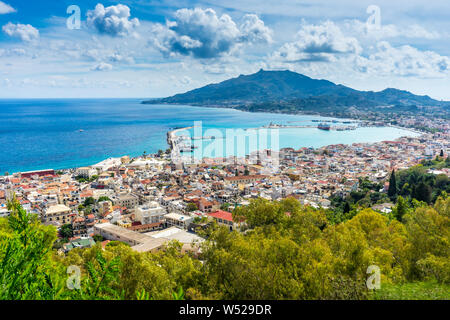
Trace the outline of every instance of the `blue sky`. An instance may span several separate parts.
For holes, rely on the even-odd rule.
[[[254,0],[221,0],[217,1],[155,0],[121,1],[57,0],[0,0],[0,98],[143,97],[161,97],[185,91],[242,74],[250,74],[262,68],[268,70],[291,70],[316,78],[323,78],[361,90],[380,90],[391,87],[408,90],[418,94],[427,94],[434,98],[450,100],[450,4],[449,0],[422,1],[388,0],[372,1],[287,0],[266,1]],[[80,30],[67,27],[67,7],[77,5],[81,13]]]

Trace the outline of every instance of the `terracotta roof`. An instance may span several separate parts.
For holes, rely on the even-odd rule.
[[[219,219],[220,219],[233,222],[232,213],[226,211],[220,210],[217,211],[213,213],[210,213],[209,216]]]

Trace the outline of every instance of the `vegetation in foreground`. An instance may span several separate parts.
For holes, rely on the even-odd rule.
[[[214,226],[207,230],[201,256],[196,258],[188,254],[182,254],[180,243],[173,242],[159,253],[139,253],[120,242],[110,242],[103,250],[100,243],[90,249],[75,249],[64,255],[51,248],[57,237],[56,228],[42,225],[36,217],[26,212],[17,201],[10,202],[11,217],[0,219],[0,299],[237,299],[450,299],[450,199],[444,192],[433,206],[418,201],[413,209],[408,207],[400,218],[380,214],[368,209],[361,210],[353,217],[338,223],[330,223],[324,210],[304,207],[294,199],[272,202],[261,199],[252,201],[249,206],[237,209],[234,213],[235,219],[246,218],[247,229],[243,234]],[[372,264],[381,269],[381,289],[376,292],[366,287],[367,269]],[[76,276],[76,268],[69,266],[78,266],[81,272],[79,282]]]

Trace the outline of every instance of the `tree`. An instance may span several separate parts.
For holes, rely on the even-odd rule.
[[[0,235],[0,300],[50,300],[58,298],[63,288],[63,283],[57,274],[58,269],[53,267],[51,262],[52,248],[54,242],[56,238],[56,229],[51,226],[47,227],[40,224],[37,216],[26,212],[15,197],[8,203],[8,208],[11,212],[8,221],[7,234]]]
[[[228,211],[230,206],[231,206],[230,203],[223,203],[220,207],[221,210]]]
[[[73,237],[73,229],[71,224],[66,224],[62,226],[59,231],[60,236],[64,238],[69,238]]]
[[[87,198],[86,198],[83,204],[85,207],[95,204],[95,199],[93,197],[89,197]]]
[[[186,210],[189,212],[191,212],[199,210],[196,204],[194,203],[188,203],[186,207]]]
[[[346,201],[344,207],[343,211],[344,213],[348,213],[352,210],[351,209],[350,205],[348,201]]]
[[[294,198],[272,201],[261,199],[251,200],[250,205],[236,209],[233,216],[236,220],[244,218],[251,229],[244,232],[236,232],[214,224],[204,234],[208,236],[201,245],[201,260],[182,251],[183,245],[177,241],[172,241],[156,252],[137,252],[128,245],[118,241],[111,242],[104,249],[99,242],[92,248],[74,249],[65,254],[55,254],[51,250],[57,235],[55,227],[42,225],[37,216],[27,213],[16,199],[7,204],[11,214],[9,218],[0,218],[0,299],[136,299],[140,300],[161,299],[364,299],[372,297],[366,286],[368,265],[377,265],[381,270],[382,289],[386,285],[396,292],[395,297],[402,297],[409,284],[420,286],[421,280],[429,284],[438,283],[439,297],[448,298],[450,259],[449,241],[450,231],[450,199],[444,191],[433,207],[413,199],[410,207],[403,197],[399,196],[394,211],[401,220],[391,219],[370,209],[352,209],[348,219],[332,224],[322,209],[304,206]],[[80,287],[74,290],[66,289],[67,280],[74,280],[67,273],[68,266],[79,266],[81,272]],[[416,293],[405,295],[412,299],[421,296]],[[342,206],[350,201],[342,200]]]
[[[425,202],[429,204],[430,202],[431,204],[432,189],[431,187],[423,182],[420,182],[414,189],[414,191],[413,198],[417,199],[417,200]]]
[[[411,247],[410,253],[411,257],[411,268],[408,275],[411,280],[423,279],[423,277],[428,278],[431,274],[437,280],[450,278],[449,271],[450,251],[448,246],[450,239],[450,232],[449,228],[450,222],[450,198],[444,200],[441,196],[436,203],[435,208],[425,207],[420,207],[405,216],[404,218],[409,240]],[[439,279],[435,276],[439,274]]]
[[[393,199],[396,197],[397,193],[397,185],[395,173],[395,169],[393,169],[391,173],[391,174],[389,182],[388,196],[392,199]]]
[[[109,197],[105,196],[101,196],[100,198],[99,196],[98,202],[108,201],[112,201],[111,200]]]
[[[409,209],[409,207],[407,201],[401,196],[400,195],[397,199],[397,204],[393,211],[394,211],[394,214],[397,220],[402,221],[403,216],[408,213]]]
[[[94,235],[93,238],[95,242],[102,242],[104,240],[102,236],[100,235]]]
[[[441,148],[440,155],[440,157],[443,158],[444,156],[444,152]]]

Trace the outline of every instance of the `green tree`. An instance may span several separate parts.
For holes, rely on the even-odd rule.
[[[198,209],[197,205],[195,203],[191,203],[191,202],[187,204],[186,208],[187,212],[191,212],[199,210]]]
[[[394,216],[395,216],[397,220],[402,221],[403,216],[408,213],[409,209],[409,206],[407,201],[401,196],[400,195],[397,199],[397,203],[393,210]]]
[[[350,203],[347,201],[346,200],[343,211],[345,213],[349,213],[351,210]]]
[[[93,197],[89,197],[87,198],[86,198],[83,204],[86,207],[92,205],[96,204],[95,203],[95,199]]]
[[[428,203],[431,203],[432,192],[432,188],[427,184],[423,182],[421,182],[414,188],[413,197],[414,198],[418,200],[421,201]]]
[[[73,237],[73,229],[71,224],[66,224],[62,226],[59,231],[60,236],[64,238],[69,238]]]
[[[105,196],[101,196],[100,198],[99,196],[98,202],[108,201],[112,201],[111,200],[109,197]]]
[[[393,169],[391,173],[390,179],[389,181],[388,196],[392,199],[394,199],[396,197],[397,193],[397,185],[395,173],[395,169]]]
[[[7,233],[0,236],[0,300],[51,300],[59,297],[63,288],[63,284],[52,264],[51,257],[53,243],[56,238],[56,229],[53,227],[46,227],[41,225],[35,215],[28,213],[21,207],[19,202],[14,198],[8,204],[8,208],[11,212],[8,221]]]

